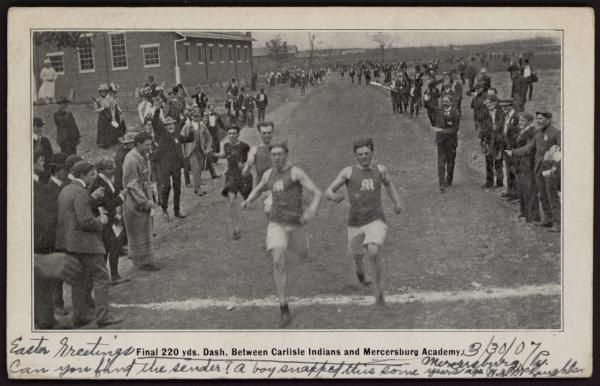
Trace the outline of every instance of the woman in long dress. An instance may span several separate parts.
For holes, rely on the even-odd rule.
[[[42,84],[38,92],[38,99],[47,103],[54,102],[55,98],[55,82],[58,76],[55,70],[51,65],[51,60],[47,58],[44,62],[45,67],[41,70],[40,77],[42,81]]]
[[[152,137],[147,133],[143,132],[136,135],[134,142],[135,147],[126,154],[123,166],[123,172],[124,202],[123,206],[124,218],[128,236],[128,254],[134,265],[142,269],[152,271],[159,271],[162,267],[156,263],[152,245],[153,219],[153,212],[159,207],[156,203],[158,193],[155,185],[151,179],[151,168],[148,155],[152,146]]]
[[[97,88],[100,95],[99,99],[94,99],[96,106],[96,112],[98,113],[97,130],[97,145],[103,148],[107,148],[110,144],[110,134],[113,129],[112,123],[111,102],[108,93],[109,88],[107,84],[102,84]]]

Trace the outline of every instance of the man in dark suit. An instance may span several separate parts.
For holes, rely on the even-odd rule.
[[[201,87],[197,86],[195,90],[195,94],[191,96],[195,101],[196,104],[202,113],[205,111],[208,105],[208,99],[207,95],[203,92]]]
[[[82,273],[72,285],[73,317],[74,326],[82,326],[91,322],[87,301],[89,297],[89,281],[92,281],[95,300],[95,308],[96,322],[99,327],[122,322],[125,318],[109,310],[109,282],[108,273],[103,257],[105,251],[102,239],[102,228],[108,221],[107,215],[94,216],[91,197],[86,188],[93,185],[97,175],[96,168],[90,161],[82,160],[74,165],[72,171],[73,181],[61,191],[58,202],[59,212],[56,242],[56,248],[76,257],[82,267]]]
[[[460,113],[457,109],[453,107],[453,102],[451,96],[447,95],[442,98],[442,108],[437,111],[436,123],[434,127],[436,134],[436,138],[438,158],[438,177],[440,190],[443,194],[447,187],[451,186],[453,182],[453,177],[458,139],[457,133],[459,129],[460,121]]]
[[[485,155],[486,165],[486,180],[483,187],[487,189],[494,186],[494,178],[495,176],[496,187],[500,187],[504,186],[503,179],[502,144],[502,135],[504,124],[504,113],[498,105],[498,100],[496,94],[487,95],[485,103],[486,109],[481,112],[481,118],[479,134],[482,150]]]
[[[46,162],[48,162],[52,156],[53,152],[52,146],[48,138],[44,137],[44,129],[45,123],[42,119],[38,117],[34,117],[33,122],[33,147],[34,151],[40,150]]]
[[[49,140],[44,135],[43,137],[45,123],[42,119],[38,117],[34,117],[33,122],[33,151],[40,151],[44,158],[45,162],[48,162],[52,156],[53,152],[52,146]],[[44,168],[46,169],[40,173],[40,178],[41,182],[45,184],[48,182],[50,175],[48,168]]]
[[[163,210],[163,217],[167,220],[171,219],[168,212],[168,204],[171,187],[172,182],[174,196],[173,194],[174,215],[178,218],[185,218],[180,209],[181,183],[181,169],[184,164],[184,157],[181,144],[188,142],[188,139],[183,137],[175,129],[175,121],[168,116],[163,123],[163,128],[158,140],[158,146],[154,154],[153,159],[159,166],[162,189],[161,205]]]
[[[256,91],[257,87],[258,76],[256,72],[254,70],[251,75],[251,91]]]
[[[543,219],[535,225],[549,228],[553,232],[560,232],[561,217],[560,204],[560,200],[558,194],[559,181],[552,179],[546,179],[543,174],[545,170],[543,163],[545,154],[555,145],[560,147],[561,143],[561,131],[551,124],[552,113],[543,108],[536,112],[536,130],[534,136],[527,145],[512,150],[508,150],[507,154],[511,155],[524,156],[534,152],[535,154],[535,164],[534,171],[536,183],[542,208]]]
[[[94,191],[99,188],[103,189],[104,194],[97,203],[99,212],[107,215],[108,221],[104,226],[102,232],[102,237],[105,249],[106,249],[105,260],[109,262],[111,281],[111,285],[116,285],[124,282],[128,280],[121,277],[118,271],[118,262],[121,249],[120,239],[123,231],[121,221],[120,207],[123,203],[123,192],[119,192],[113,183],[113,179],[116,168],[114,160],[108,156],[104,156],[96,162],[98,175],[91,191]]]
[[[265,120],[265,112],[266,108],[268,105],[268,96],[264,93],[264,88],[260,88],[260,92],[256,95],[255,100],[256,102],[256,106],[258,110],[258,122],[264,122]]]
[[[503,152],[508,149],[513,149],[516,145],[516,141],[519,131],[519,113],[514,109],[513,100],[509,98],[500,101],[500,105],[505,115],[503,130],[501,138],[502,142],[500,151]],[[506,177],[506,192],[502,194],[502,197],[510,200],[514,200],[518,199],[517,183],[516,176],[516,167],[515,163],[511,157],[504,157],[504,174]]]
[[[56,99],[60,107],[53,115],[54,120],[57,130],[57,141],[61,149],[61,152],[68,155],[77,154],[77,145],[79,144],[81,135],[73,114],[70,110],[69,105],[69,100],[64,97],[60,97]]]

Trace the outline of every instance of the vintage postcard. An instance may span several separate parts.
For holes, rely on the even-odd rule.
[[[8,117],[7,372],[13,379],[409,378],[582,378],[592,374],[594,12],[587,8],[204,8],[32,8],[11,8],[8,17]]]

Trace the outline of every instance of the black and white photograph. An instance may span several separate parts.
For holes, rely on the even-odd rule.
[[[259,28],[256,22],[221,28],[162,23],[120,27],[101,20],[86,28],[80,23],[34,24],[20,35],[29,35],[28,68],[19,68],[19,101],[29,105],[18,118],[29,148],[21,150],[20,185],[31,189],[10,192],[29,215],[20,217],[24,249],[7,260],[20,260],[21,284],[19,328],[36,336],[93,336],[100,340],[126,333],[161,336],[160,350],[150,343],[131,344],[134,362],[160,357],[236,358],[242,352],[261,357],[260,350],[238,351],[217,346],[188,353],[166,352],[165,335],[206,330],[226,339],[224,332],[299,334],[313,332],[305,357],[327,356],[332,363],[348,352],[327,343],[327,333],[444,332],[458,336],[467,331],[511,332],[494,342],[508,353],[514,332],[562,334],[575,317],[565,309],[565,292],[576,286],[577,275],[567,278],[566,237],[582,248],[581,284],[591,282],[591,238],[575,218],[588,198],[572,180],[578,172],[591,181],[582,149],[565,138],[569,113],[565,99],[578,91],[565,94],[565,74],[579,71],[566,66],[566,29],[545,26],[457,28],[390,24],[303,28],[300,20],[285,28]],[[437,350],[440,343],[391,342],[394,352],[360,349],[357,354],[371,358],[400,356],[428,367],[436,355],[459,356],[480,348],[466,338],[459,350]],[[563,376],[582,376],[591,366],[574,360],[556,363]],[[534,359],[527,365],[541,369],[545,363],[526,338],[515,338]],[[265,377],[269,371],[256,371],[252,372],[200,376]],[[399,367],[379,376],[437,376],[433,373],[403,373]],[[19,364],[9,362],[10,373],[28,376]],[[65,369],[59,376],[95,376]],[[562,154],[571,154],[569,170],[562,167]],[[130,377],[122,373],[106,370],[106,377]],[[16,352],[22,341],[6,339]],[[507,376],[536,376],[524,370]],[[279,377],[316,376],[290,372]],[[238,345],[248,349],[259,337]],[[478,376],[498,376],[489,369]],[[356,371],[345,376],[376,374]]]

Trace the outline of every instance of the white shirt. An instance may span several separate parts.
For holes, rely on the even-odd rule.
[[[58,186],[62,186],[63,182],[64,181],[62,181],[56,177],[51,175],[50,180]]]
[[[82,179],[76,178],[72,178],[72,181],[76,181],[80,183],[84,188],[86,188],[86,184],[85,183]]]
[[[260,95],[259,93],[259,101],[263,101],[264,99],[264,97],[265,95],[261,93]]]
[[[33,134],[33,140],[36,141],[40,138],[39,137],[37,134]]]
[[[209,116],[209,126],[212,127],[216,126],[216,122],[217,118],[216,114],[210,113]]]
[[[152,115],[154,111],[152,103],[145,100],[138,105],[138,111],[141,123],[143,124],[145,118],[148,114]]]
[[[116,192],[113,184],[108,177],[107,177],[102,173],[98,173],[98,176],[104,180],[109,186],[109,189],[110,187],[112,193]]]
[[[526,78],[531,76],[531,67],[528,65],[527,64],[524,68],[524,77]]]
[[[504,124],[504,129],[503,131],[506,136],[507,133],[509,122],[512,116],[514,115],[515,111],[513,108],[507,115]]]
[[[35,182],[39,182],[39,177],[38,175],[34,173],[33,175],[33,179]]]

